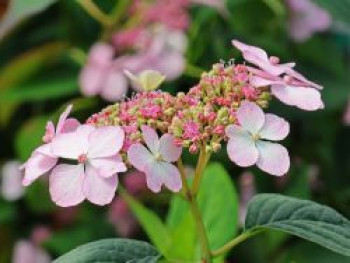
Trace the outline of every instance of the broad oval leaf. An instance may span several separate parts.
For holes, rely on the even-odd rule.
[[[248,210],[245,222],[245,226],[246,230],[266,229],[273,229],[282,231],[305,239],[318,244],[335,252],[343,255],[350,256],[350,222],[332,208],[310,201],[297,199],[276,194],[259,194],[248,204]]]
[[[92,262],[115,263],[123,263],[127,262],[140,263],[155,263],[160,258],[160,254],[154,247],[147,243],[135,240],[125,239],[106,239],[90,243],[80,246],[55,260],[53,263],[81,263]]]

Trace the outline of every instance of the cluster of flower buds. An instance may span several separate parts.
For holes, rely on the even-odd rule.
[[[145,174],[147,186],[154,192],[160,192],[163,185],[172,191],[177,192],[183,187],[179,169],[173,164],[180,159],[183,147],[193,154],[199,151],[215,152],[219,150],[223,141],[227,141],[227,150],[229,158],[236,164],[242,167],[256,165],[262,170],[277,177],[289,172],[290,160],[287,149],[276,142],[287,138],[290,128],[288,122],[274,114],[264,113],[263,109],[267,108],[270,98],[275,97],[287,104],[306,110],[316,110],[324,107],[319,91],[322,87],[308,80],[300,74],[293,70],[294,63],[280,64],[277,57],[269,57],[264,50],[233,40],[234,46],[241,50],[246,61],[254,65],[236,64],[215,64],[211,71],[202,74],[200,81],[186,93],[178,93],[175,97],[165,92],[152,90],[160,85],[164,79],[163,75],[154,71],[148,71],[135,76],[128,72],[126,73],[133,82],[144,90],[131,98],[108,107],[90,117],[83,126],[76,120],[68,117],[71,106],[62,114],[56,128],[52,122],[48,122],[47,131],[43,138],[44,145],[37,148],[24,166],[25,170],[24,184],[28,185],[45,173],[50,172],[50,191],[53,201],[62,206],[73,206],[86,199],[95,204],[104,205],[112,201],[118,184],[118,173],[124,172],[133,167]],[[67,158],[69,163],[61,164]]]
[[[249,82],[249,73],[246,67],[242,64],[226,66],[222,64],[215,64],[211,71],[202,74],[199,84],[190,89],[187,94],[181,93],[176,96],[176,112],[168,131],[174,135],[178,144],[184,147],[188,147],[191,153],[195,153],[204,145],[208,150],[216,152],[220,149],[222,140],[226,138],[225,131],[227,126],[236,122],[236,111],[244,100],[252,101],[264,108],[267,107],[270,95],[268,91],[262,87],[258,88],[253,87]]]

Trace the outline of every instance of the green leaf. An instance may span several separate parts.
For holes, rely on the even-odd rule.
[[[1,93],[0,102],[33,102],[56,98],[73,94],[78,91],[77,86],[77,82],[76,77],[71,77],[69,78],[61,78],[42,81],[38,83],[31,83],[12,89],[7,90]]]
[[[305,239],[318,244],[335,252],[346,256],[350,256],[350,222],[345,218],[330,207],[324,206],[311,201],[303,200],[298,199],[275,194],[259,194],[249,203],[245,226],[246,231],[265,229],[273,229],[285,232]]]
[[[302,263],[341,263],[348,262],[348,258],[346,257],[329,251],[312,243],[299,242],[291,246],[289,246],[287,250],[280,256],[281,258],[277,261],[283,263],[289,263],[293,262]]]
[[[235,188],[230,177],[222,165],[218,163],[211,163],[204,172],[202,181],[198,197],[198,202],[207,231],[209,242],[211,249],[217,249],[225,244],[234,237],[237,232],[238,220],[238,199]]]
[[[120,191],[123,199],[127,202],[130,208],[135,216],[136,217],[153,244],[166,256],[171,242],[170,235],[167,228],[157,214],[152,211],[144,206],[131,196],[124,191]]]
[[[8,10],[1,21],[0,26],[0,40],[12,29],[20,22],[26,18],[42,11],[47,8],[57,0],[24,0],[26,1],[20,0],[11,0],[9,4]]]
[[[33,213],[40,214],[46,214],[53,211],[56,207],[55,206],[51,200],[49,193],[49,188],[46,182],[38,180],[28,187],[25,195],[25,199],[26,204],[30,209]]]
[[[14,59],[6,65],[0,71],[0,97],[2,98],[5,92],[9,90],[17,87],[32,77],[39,72],[51,62],[58,58],[57,57],[61,55],[64,50],[66,46],[63,42],[54,42],[52,43],[46,44],[32,49],[20,55]],[[18,105],[17,102],[3,100],[0,104],[0,125],[4,125],[12,115]]]
[[[156,249],[148,243],[134,240],[122,239],[106,239],[98,241],[89,243],[81,246],[73,250],[52,262],[55,263],[81,263],[92,262],[115,263],[155,263],[160,257],[160,255]]]
[[[21,128],[16,137],[15,143],[15,147],[18,157],[22,160],[26,160],[30,156],[32,151],[42,142],[42,137],[45,132],[45,128],[48,118],[47,116],[38,116],[26,122]]]
[[[221,247],[234,237],[237,231],[238,219],[238,198],[232,181],[222,165],[218,163],[212,163],[207,168],[204,173],[198,196],[198,203],[207,232],[210,246],[212,250]],[[172,258],[179,258],[185,260],[194,260],[198,259],[199,244],[197,239],[197,235],[194,221],[188,205],[181,197],[175,196],[172,200],[167,219],[167,225],[171,232],[172,236],[172,242],[170,254]]]

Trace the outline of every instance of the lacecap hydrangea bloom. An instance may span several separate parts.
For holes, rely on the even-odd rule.
[[[34,161],[39,150],[35,151],[24,167],[26,171],[25,182],[31,182],[43,173],[50,172],[50,192],[53,199],[59,206],[73,206],[86,199],[95,204],[104,205],[111,202],[117,189],[119,173],[134,169],[144,172],[148,188],[154,192],[160,192],[163,185],[174,193],[180,191],[182,187],[181,174],[179,170],[182,151],[187,150],[192,154],[209,156],[220,150],[226,142],[229,159],[239,166],[245,167],[256,165],[263,171],[276,176],[281,176],[289,171],[290,161],[287,149],[278,143],[288,135],[290,127],[287,121],[273,114],[265,113],[271,99],[276,98],[286,104],[306,110],[315,110],[324,108],[320,93],[322,87],[308,80],[294,69],[295,63],[281,64],[279,58],[273,56],[269,57],[264,50],[234,40],[232,44],[242,52],[245,63],[215,64],[210,71],[202,74],[199,82],[186,93],[180,92],[174,96],[166,92],[151,90],[160,85],[164,79],[162,75],[153,71],[142,73],[136,76],[127,73],[132,80],[144,90],[130,98],[107,107],[100,112],[92,115],[85,123],[70,130],[54,133],[50,132],[44,137],[46,152],[39,151],[42,162]],[[66,120],[69,107],[61,119]],[[69,164],[60,164],[67,159],[71,160]]]

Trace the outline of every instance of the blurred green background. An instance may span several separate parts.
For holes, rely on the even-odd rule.
[[[233,37],[246,43],[262,47],[270,54],[279,56],[283,62],[296,61],[298,70],[312,80],[324,86],[322,94],[326,109],[315,112],[307,112],[286,106],[277,101],[273,101],[269,110],[287,119],[291,125],[291,134],[284,143],[289,150],[292,162],[292,169],[288,175],[279,179],[266,175],[254,168],[248,170],[255,176],[246,183],[242,182],[242,169],[235,167],[228,159],[224,150],[212,158],[223,164],[234,183],[239,196],[243,198],[245,191],[252,189],[256,192],[277,192],[306,199],[311,199],[330,206],[350,218],[350,120],[346,119],[347,104],[350,99],[350,0],[314,0],[315,4],[325,9],[332,17],[332,25],[326,30],[314,34],[303,42],[297,42],[291,38],[288,28],[292,14],[286,2],[281,0],[226,0],[224,15],[211,7],[199,5],[191,7],[189,11],[191,21],[186,33],[188,40],[188,47],[185,54],[187,66],[182,76],[164,85],[163,89],[173,94],[179,91],[186,91],[198,81],[198,72],[210,69],[211,65],[222,60],[241,59],[240,54],[230,45]],[[0,167],[13,160],[23,163],[41,142],[47,120],[55,120],[66,104],[73,103],[75,116],[82,121],[109,104],[98,97],[83,97],[79,90],[78,77],[90,46],[101,38],[102,26],[87,14],[75,0],[13,0],[0,2]],[[55,207],[48,196],[47,180],[42,180],[25,189],[24,195],[14,201],[0,195],[0,263],[12,262],[13,248],[18,240],[35,240],[35,234],[46,238],[36,243],[54,258],[81,244],[106,237],[114,237],[126,234],[116,230],[115,225],[110,218],[111,207],[97,207],[86,203],[75,208],[64,209]],[[269,233],[253,239],[235,249],[226,262],[258,262],[342,263],[350,261],[312,244],[296,238]],[[167,193],[155,196],[146,190],[137,196],[164,218],[171,196]],[[101,9],[108,13],[117,3],[113,0],[94,1]],[[127,233],[129,237],[148,240],[141,228],[134,226],[132,233]],[[185,160],[186,164],[193,165],[193,159],[189,155]],[[123,215],[130,213],[127,208],[121,208]],[[134,220],[131,215],[124,220],[130,223]],[[126,15],[124,20],[133,19]]]

